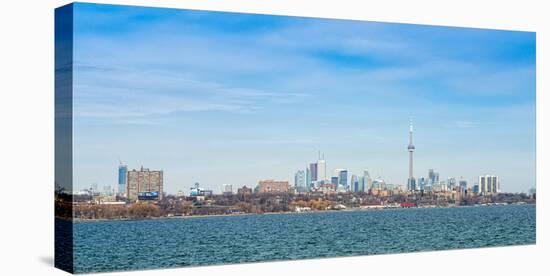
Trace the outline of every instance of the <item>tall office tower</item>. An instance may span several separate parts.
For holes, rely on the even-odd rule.
[[[350,186],[351,184],[350,190],[353,192],[358,192],[360,187],[359,186],[359,179],[357,175],[352,175],[351,177]]]
[[[409,171],[408,186],[408,190],[411,191],[415,191],[416,189],[416,182],[413,175],[413,153],[415,149],[415,147],[413,144],[413,128],[412,121],[410,122],[409,131],[409,143],[408,147],[409,157]]]
[[[317,163],[312,163],[309,165],[310,177],[311,175],[310,181],[312,182],[316,182],[318,179],[318,167]]]
[[[317,181],[325,181],[325,183],[327,179],[326,168],[326,161],[324,158],[324,153],[322,159],[321,156],[317,162]]]
[[[305,181],[306,185],[306,190],[309,191],[311,190],[312,184],[312,177],[310,168],[306,166],[306,177]]]
[[[364,170],[363,176],[365,180],[365,191],[372,189],[372,184],[373,182],[369,172],[367,171],[369,170]]]
[[[142,167],[139,171],[136,170],[128,171],[127,176],[127,195],[128,199],[132,200],[136,200],[141,197],[149,199],[162,199],[163,187],[163,170],[155,171],[150,170]]]
[[[367,183],[367,178],[364,176],[360,176],[359,179],[359,184],[358,191],[360,192],[364,192],[366,191]]]
[[[467,190],[468,186],[468,184],[467,180],[466,180],[461,177],[459,181],[459,185],[463,190]]]
[[[417,185],[416,180],[413,176],[413,178],[409,178],[407,185],[408,183],[408,190],[411,191],[416,191],[417,189]]]
[[[118,168],[118,194],[123,195],[126,193],[127,177],[127,165],[123,164],[120,160]]]
[[[426,188],[426,179],[423,177],[421,177],[417,179],[417,184],[418,188],[420,191],[424,191]]]
[[[493,176],[492,178],[493,192],[494,193],[500,193],[501,191],[500,182],[498,177],[497,176]]]
[[[304,171],[302,170],[298,170],[295,174],[294,181],[294,185],[297,192],[305,192],[307,191],[306,184],[306,176]]]
[[[108,186],[103,186],[103,194],[109,196],[113,195],[113,191],[110,185],[106,185]]]
[[[454,177],[449,177],[447,181],[447,184],[448,190],[452,191],[456,186],[457,182],[456,183],[456,178]]]
[[[498,177],[499,176],[490,175],[486,175],[484,176],[479,176],[479,187],[480,191],[479,192],[484,195],[488,195],[495,194],[500,192],[500,183]]]
[[[338,186],[341,187],[347,188],[348,186],[348,170],[346,169],[336,169],[334,173],[334,175],[338,177]]]
[[[434,171],[433,169],[429,169],[429,171],[427,185],[432,186],[437,185],[439,182],[439,173]]]
[[[435,182],[435,174],[433,169],[429,169],[428,178],[428,180],[432,182],[432,183]]]
[[[472,188],[472,192],[476,194],[479,194],[480,192],[480,188],[479,183],[474,183],[474,184]]]
[[[479,192],[482,194],[487,194],[488,192],[487,178],[484,176],[479,176],[478,180],[479,186]]]
[[[338,178],[338,176],[332,176],[331,179],[330,183],[334,185],[335,185],[336,189],[338,186],[338,181],[339,183]]]

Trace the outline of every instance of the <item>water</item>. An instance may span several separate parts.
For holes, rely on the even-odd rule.
[[[530,205],[455,208],[409,209],[288,214],[258,215],[131,221],[78,222],[74,224],[74,251],[75,272],[93,272],[220,264],[342,256],[350,256],[479,247],[530,244],[535,244],[535,205]]]

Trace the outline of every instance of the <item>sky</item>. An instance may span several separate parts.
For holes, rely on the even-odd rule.
[[[381,177],[388,183],[406,185],[408,174],[408,126],[411,119],[414,125],[414,177],[426,177],[430,167],[440,173],[440,179],[463,176],[472,186],[480,175],[498,175],[504,192],[526,192],[535,186],[535,81],[536,34],[525,32],[356,21],[92,4],[79,4],[74,9],[74,112],[74,173],[75,191],[94,185],[116,187],[118,162],[122,160],[131,169],[143,167],[164,170],[165,192],[187,191],[196,182],[219,193],[223,184],[255,186],[261,179],[288,180],[292,185],[295,172],[316,161],[319,150],[325,154],[329,177],[336,168],[347,168],[353,174],[361,174],[366,168],[373,177]]]

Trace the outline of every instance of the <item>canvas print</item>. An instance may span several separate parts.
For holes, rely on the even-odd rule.
[[[55,9],[55,187],[56,267],[74,273],[84,273],[336,257],[536,244],[535,113],[536,34],[532,32],[435,26],[129,6],[74,3]]]

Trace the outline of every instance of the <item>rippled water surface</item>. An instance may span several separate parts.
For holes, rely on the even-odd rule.
[[[491,206],[481,207],[355,211],[289,214],[255,215],[133,221],[115,221],[81,222],[74,224],[74,259],[76,272],[92,272],[140,269],[278,260],[286,260],[323,257],[364,255],[463,248],[527,244],[535,244],[535,205],[522,205],[518,206]]]

